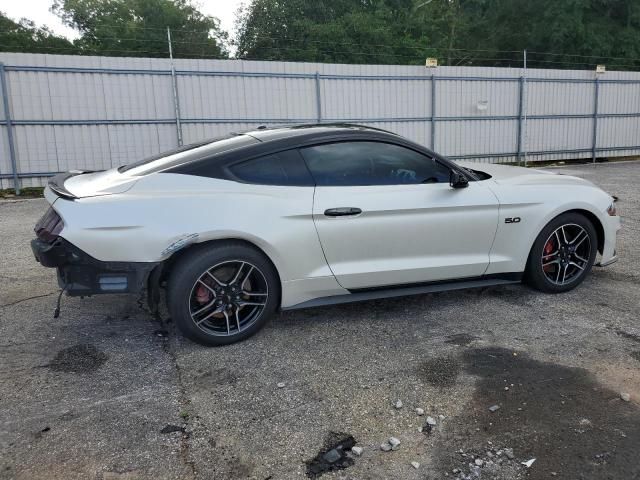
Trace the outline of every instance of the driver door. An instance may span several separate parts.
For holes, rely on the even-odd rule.
[[[314,221],[327,262],[338,282],[346,289],[370,288],[482,276],[488,267],[490,251],[498,223],[498,201],[494,194],[480,182],[470,182],[468,188],[452,188],[449,184],[449,167],[415,150],[396,144],[368,141],[351,141],[319,145],[300,149],[316,182],[313,211]]]

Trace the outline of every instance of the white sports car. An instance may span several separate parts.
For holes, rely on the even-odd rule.
[[[253,131],[192,145],[100,173],[75,171],[53,177],[44,193],[51,207],[36,226],[32,249],[41,265],[57,268],[59,284],[68,295],[85,296],[102,293],[146,292],[151,306],[157,307],[164,286],[170,315],[187,337],[204,344],[219,345],[241,340],[257,332],[277,309],[289,309],[525,281],[542,292],[567,292],[581,283],[600,254],[600,266],[616,262],[616,236],[620,223],[613,197],[583,179],[536,170],[501,165],[454,163],[417,144],[389,132],[354,125],[309,125]]]

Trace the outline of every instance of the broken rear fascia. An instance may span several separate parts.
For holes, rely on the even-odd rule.
[[[161,262],[106,262],[95,259],[60,236],[52,244],[39,239],[31,240],[32,249],[37,261],[44,266],[57,269],[58,284],[65,290],[69,296],[90,296],[96,294],[131,293],[139,293],[147,288],[147,281],[151,272]]]

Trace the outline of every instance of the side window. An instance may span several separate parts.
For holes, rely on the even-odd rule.
[[[228,169],[234,177],[243,182],[255,184],[290,186],[311,186],[315,184],[305,164],[297,150],[290,150],[257,158],[247,161],[231,165]]]
[[[302,149],[301,151],[315,180],[317,185],[332,186],[385,185],[415,184],[449,182],[449,168],[433,159],[408,148],[388,143],[356,141],[319,145]]]

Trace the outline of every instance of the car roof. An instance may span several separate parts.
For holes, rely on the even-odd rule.
[[[336,123],[328,123],[324,124],[300,124],[288,126],[270,127],[261,127],[251,131],[243,132],[243,134],[248,135],[262,142],[266,142],[278,140],[286,138],[301,137],[309,138],[329,136],[338,134],[379,133],[387,134],[397,136],[396,134],[385,130],[358,124]]]

